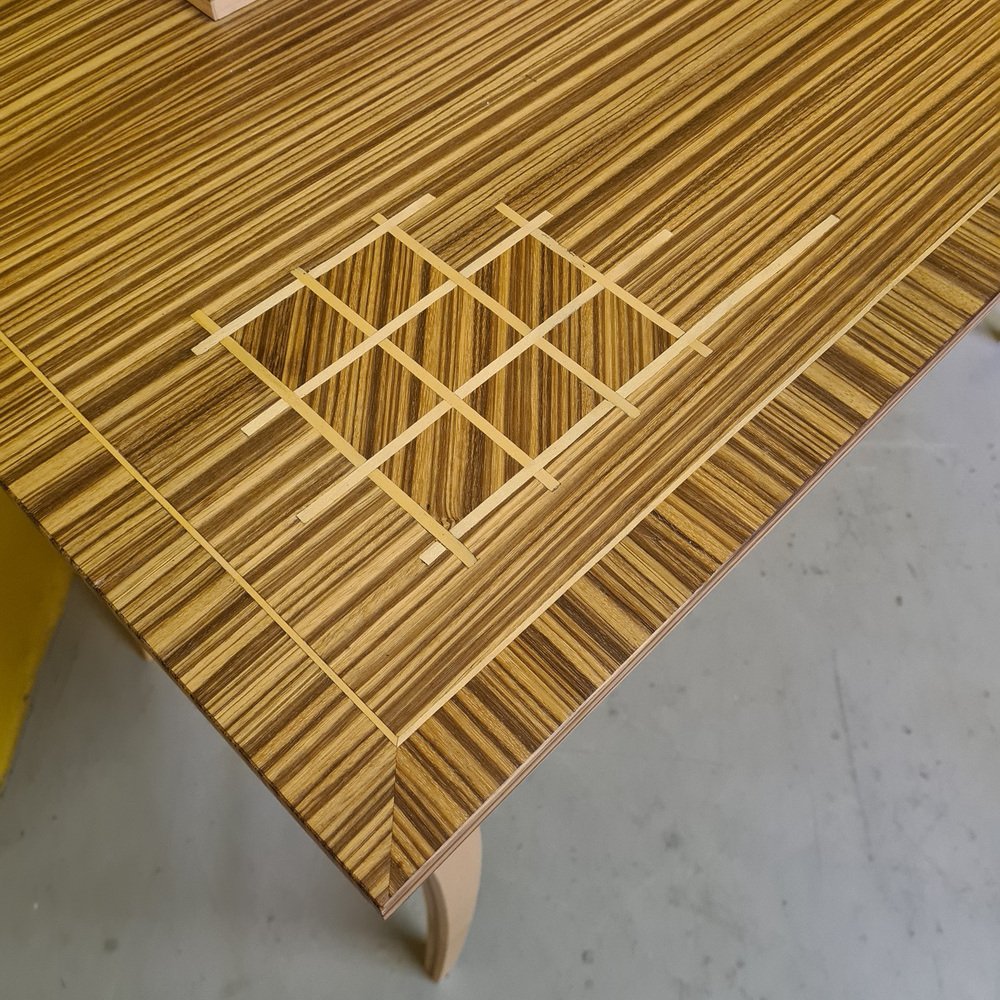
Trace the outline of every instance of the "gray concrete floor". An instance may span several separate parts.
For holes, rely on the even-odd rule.
[[[423,918],[418,898],[385,926],[157,667],[138,660],[83,587],[76,585],[40,675],[34,708],[0,807],[0,994],[5,998],[181,998],[572,998],[994,1000],[1000,995],[1000,343],[975,331],[691,613],[634,674],[487,820],[481,907],[459,969],[439,988],[423,981],[413,954]]]

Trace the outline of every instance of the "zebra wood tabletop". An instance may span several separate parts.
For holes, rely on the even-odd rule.
[[[0,481],[367,896],[390,914],[798,495],[954,340],[1000,288],[997,2],[682,0],[386,0],[260,0],[215,24],[184,0],[28,0],[0,7]]]

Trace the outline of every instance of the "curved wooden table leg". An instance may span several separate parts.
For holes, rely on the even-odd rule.
[[[425,958],[425,970],[432,979],[439,981],[448,973],[458,959],[465,942],[475,910],[481,875],[482,841],[480,831],[477,827],[427,880],[423,886],[427,912],[428,936]]]

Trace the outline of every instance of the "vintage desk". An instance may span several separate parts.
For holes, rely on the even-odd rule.
[[[24,0],[0,10],[0,482],[379,910],[388,916],[452,854],[430,890],[438,974],[453,958],[474,903],[479,822],[969,322],[1000,289],[999,4],[980,0],[806,3],[801,0],[384,0],[259,0],[215,23],[184,0]]]

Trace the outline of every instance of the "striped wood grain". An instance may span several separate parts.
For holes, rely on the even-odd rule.
[[[394,908],[414,889],[449,847],[485,816],[569,729],[619,682],[648,650],[780,516],[908,386],[997,291],[1000,274],[1000,199],[994,199],[868,312],[564,594],[402,747],[396,763],[391,880]]]
[[[998,289],[998,241],[996,2],[877,0],[808,5],[788,0],[633,2],[397,0],[377,5],[267,0],[218,25],[163,0],[27,0],[0,12],[0,480],[367,895],[389,913],[462,836],[633,663],[642,651]],[[364,319],[360,326],[289,276],[299,267]],[[445,386],[483,419],[453,405],[433,418]],[[458,555],[434,558],[431,527]],[[485,261],[526,219],[538,224]],[[212,316],[210,336],[191,316]]]

